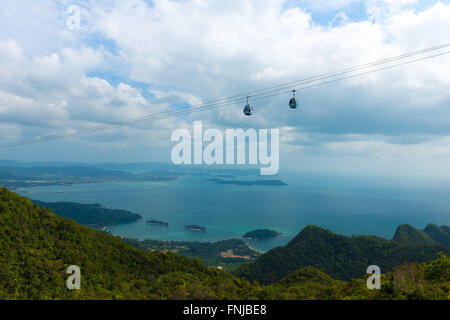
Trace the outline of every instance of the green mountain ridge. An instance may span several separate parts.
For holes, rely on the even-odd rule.
[[[423,231],[415,228],[408,224],[403,224],[398,227],[393,237],[393,241],[402,242],[416,243],[429,244],[436,244],[439,243],[432,239],[430,235]]]
[[[423,231],[429,235],[433,240],[441,244],[448,246],[450,246],[450,226],[440,226],[440,227],[435,224],[428,224]]]
[[[336,234],[331,231],[312,225],[306,227],[285,246],[275,248],[262,255],[254,262],[241,266],[233,273],[250,281],[257,281],[262,284],[273,284],[297,269],[305,267],[312,266],[339,280],[349,280],[353,278],[358,278],[364,275],[369,265],[378,265],[383,272],[390,270],[404,262],[423,262],[436,259],[440,251],[448,255],[450,251],[450,247],[435,243],[428,243],[395,241],[373,236],[355,236],[351,237]]]

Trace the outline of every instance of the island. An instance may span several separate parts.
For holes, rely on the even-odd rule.
[[[154,219],[150,219],[152,220],[147,220],[146,222],[147,224],[158,225],[166,226],[170,225],[166,222]]]
[[[185,228],[190,230],[193,231],[205,231],[206,229],[205,227],[197,225],[186,225]]]
[[[226,174],[216,174],[211,177],[213,178],[225,178],[232,179],[236,177],[234,175]]]
[[[215,182],[218,184],[231,184],[245,186],[259,185],[262,186],[286,186],[288,185],[284,182],[280,180],[256,180],[252,181],[242,180],[227,180],[215,178],[210,179],[210,180]]]
[[[244,234],[243,238],[247,240],[260,240],[271,239],[276,237],[282,234],[275,231],[267,229],[257,229],[259,230],[255,230],[245,233],[247,234]]]
[[[55,212],[59,216],[72,219],[81,224],[98,229],[101,229],[106,226],[111,226],[119,224],[132,223],[142,218],[142,216],[138,214],[125,210],[107,208],[100,204],[85,204],[73,202],[46,202],[36,200],[32,201],[39,206],[48,208]]]

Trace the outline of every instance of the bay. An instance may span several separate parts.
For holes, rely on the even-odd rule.
[[[329,229],[334,232],[347,235],[372,234],[390,239],[399,224],[407,223],[421,229],[431,222],[441,225],[450,223],[450,184],[444,181],[418,180],[399,178],[329,176],[321,175],[311,175],[281,174],[273,178],[286,182],[288,186],[217,184],[208,176],[185,176],[173,181],[143,182],[120,182],[85,184],[79,184],[68,186],[46,186],[27,188],[18,188],[17,192],[32,199],[44,201],[69,201],[83,203],[98,203],[110,208],[125,209],[142,215],[143,219],[133,223],[113,226],[107,229],[113,234],[140,239],[174,240],[183,241],[215,241],[233,238],[239,238],[248,231],[265,228],[272,229],[282,233],[279,237],[269,240],[255,240],[249,242],[250,246],[265,251],[277,246],[285,244],[307,225],[313,224]],[[205,232],[196,232],[183,228],[189,224],[195,224],[207,227]],[[170,227],[145,224],[147,219],[156,219],[168,222]],[[240,180],[267,180],[267,177],[236,177]]]

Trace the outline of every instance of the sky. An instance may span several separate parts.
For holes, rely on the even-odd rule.
[[[450,1],[388,0],[240,0],[217,1],[195,0],[172,1],[164,0],[84,1],[0,1],[0,145],[51,134],[71,133],[94,126],[174,110],[214,99],[268,87],[450,42]],[[450,55],[298,92],[299,108],[291,111],[288,106],[289,94],[252,102],[255,112],[252,117],[244,117],[240,103],[211,111],[176,117],[90,134],[8,148],[0,149],[0,159],[44,161],[115,162],[170,161],[171,133],[178,128],[192,129],[195,120],[202,120],[205,127],[222,129],[231,128],[280,128],[280,171],[353,175],[413,176],[429,178],[450,178]],[[80,8],[80,28],[69,28],[67,20],[73,18],[72,4]]]

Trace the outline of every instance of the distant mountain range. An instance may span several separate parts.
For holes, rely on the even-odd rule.
[[[145,169],[143,170],[151,169],[155,170],[166,169],[171,169],[177,167],[176,165],[170,163],[158,162],[150,162],[128,163],[102,162],[97,163],[75,162],[53,161],[34,161],[24,162],[9,160],[0,160],[0,166],[17,167],[81,167],[93,167],[107,169],[112,169],[116,170],[121,169]]]
[[[224,166],[219,169],[206,166],[184,165],[179,166],[169,163],[150,162],[136,163],[93,163],[51,162],[18,162],[6,160],[0,160],[0,185],[9,189],[15,189],[19,187],[29,187],[55,185],[67,185],[78,183],[112,182],[123,181],[165,181],[177,179],[178,177],[187,175],[214,176],[219,175],[223,177],[248,176],[259,176],[259,172],[257,169],[231,168]],[[256,184],[265,184],[265,181],[260,181]],[[269,181],[269,184],[275,182]]]
[[[0,167],[57,167],[61,168],[68,167],[88,167],[109,170],[121,170],[144,171],[177,171],[200,172],[217,173],[222,174],[224,173],[240,175],[259,175],[259,169],[251,168],[247,165],[223,165],[219,168],[206,165],[177,165],[167,162],[145,162],[127,163],[105,162],[94,163],[76,162],[50,161],[49,162],[39,161],[23,162],[8,160],[0,160]]]

